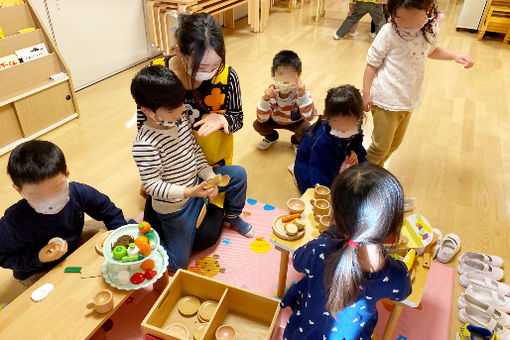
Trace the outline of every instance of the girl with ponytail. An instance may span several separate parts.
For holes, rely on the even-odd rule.
[[[282,307],[291,307],[293,311],[284,333],[284,339],[290,340],[319,339],[370,339],[377,322],[376,301],[386,298],[398,301],[407,298],[411,292],[410,278],[405,264],[389,256],[383,245],[388,238],[393,237],[397,245],[403,220],[404,197],[401,185],[394,176],[384,169],[368,162],[351,167],[337,177],[332,186],[332,196],[334,224],[317,238],[297,250],[293,256],[293,264],[296,270],[305,274],[304,278],[289,289],[282,302]]]

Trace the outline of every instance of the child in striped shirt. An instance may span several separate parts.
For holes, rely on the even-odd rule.
[[[295,132],[291,139],[291,143],[296,151],[300,141],[310,126],[310,122],[315,117],[317,112],[313,100],[309,91],[302,82],[300,78],[302,70],[302,62],[295,52],[287,50],[282,50],[274,58],[271,70],[271,74],[274,81],[265,91],[263,96],[257,107],[257,119],[253,124],[255,130],[265,138],[257,145],[260,150],[266,150],[278,141],[279,135],[276,129],[283,129]]]
[[[131,93],[136,102],[147,117],[147,121],[142,125],[133,144],[132,153],[139,170],[144,188],[152,198],[152,205],[161,223],[161,239],[169,257],[169,270],[174,271],[187,266],[192,247],[196,229],[195,225],[206,198],[213,201],[218,194],[218,187],[206,188],[206,181],[218,174],[230,176],[230,183],[219,190],[226,193],[224,221],[234,226],[246,237],[253,237],[253,227],[241,219],[240,215],[244,207],[246,196],[247,179],[245,170],[239,166],[224,166],[213,168],[209,165],[200,147],[193,136],[190,120],[187,114],[183,114],[185,90],[182,84],[175,74],[166,67],[157,65],[144,68],[134,78],[131,85]]]

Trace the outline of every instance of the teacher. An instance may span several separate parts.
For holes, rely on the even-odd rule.
[[[222,30],[219,24],[212,16],[206,13],[196,13],[189,15],[183,15],[179,16],[180,24],[176,34],[177,42],[176,55],[154,60],[150,65],[164,65],[174,72],[186,89],[186,97],[184,106],[185,114],[189,115],[195,137],[206,157],[209,164],[214,167],[232,165],[233,149],[233,133],[242,128],[243,124],[243,114],[241,96],[238,76],[234,69],[225,63],[225,47]],[[221,232],[224,216],[223,204],[225,198],[224,193],[219,195],[215,201],[208,205],[204,221],[196,232],[193,245],[193,250],[198,251],[205,249],[215,244]],[[153,225],[158,232],[161,228],[156,214],[152,207],[152,198],[146,194],[142,185],[141,193],[146,199],[144,214],[144,219]],[[147,118],[138,107],[137,114],[138,130]],[[246,172],[241,167],[243,174],[246,179]]]

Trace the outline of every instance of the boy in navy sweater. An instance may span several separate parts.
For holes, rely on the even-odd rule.
[[[62,149],[50,142],[33,140],[22,144],[14,149],[9,158],[7,170],[12,180],[14,189],[22,195],[23,199],[6,210],[4,215],[0,220],[0,267],[12,269],[14,277],[26,285],[34,283],[41,274],[55,266],[71,253],[78,248],[80,236],[83,230],[85,213],[94,219],[103,221],[108,229],[113,229],[127,224],[122,211],[113,204],[108,197],[88,185],[68,181],[69,172]],[[48,242],[56,237],[63,239],[63,244],[56,242]]]

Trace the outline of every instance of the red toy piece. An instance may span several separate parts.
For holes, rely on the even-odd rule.
[[[151,280],[152,279],[157,275],[157,271],[153,270],[148,270],[145,272],[145,276],[147,280]]]
[[[145,279],[145,278],[144,274],[140,273],[136,273],[132,275],[130,279],[131,283],[135,285],[141,284]]]

